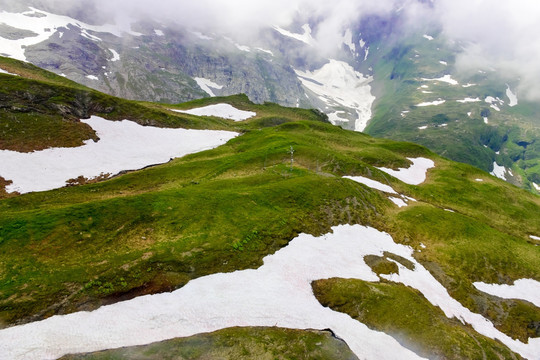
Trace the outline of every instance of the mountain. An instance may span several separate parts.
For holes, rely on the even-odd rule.
[[[110,15],[76,6],[65,10],[57,4],[37,1],[1,4],[6,10],[0,14],[0,43],[4,55],[29,62],[97,90],[128,99],[174,103],[212,96],[223,96],[245,93],[254,103],[273,102],[286,106],[315,107],[326,113],[333,124],[377,136],[417,142],[450,159],[471,164],[535,193],[540,192],[538,104],[520,96],[517,90],[520,80],[488,66],[462,71],[455,62],[466,45],[448,38],[436,25],[427,23],[410,30],[404,14],[398,8],[388,15],[365,15],[344,31],[331,56],[319,50],[314,37],[324,20],[316,18],[293,22],[287,29],[276,26],[262,29],[257,36],[243,42],[228,35],[165,23],[148,18],[143,21],[134,20],[120,27]]]
[[[536,358],[539,348],[538,273],[540,224],[540,198],[472,166],[448,160],[419,145],[378,138],[335,126],[319,111],[284,107],[272,103],[256,104],[243,95],[207,98],[174,105],[124,100],[93,90],[23,62],[1,58],[0,67],[11,74],[0,74],[4,139],[0,156],[25,155],[45,158],[61,147],[70,147],[63,155],[108,141],[107,132],[96,125],[122,126],[113,138],[124,148],[122,134],[132,137],[137,128],[150,138],[156,130],[198,129],[208,136],[218,129],[230,135],[220,134],[221,143],[146,167],[91,178],[65,179],[67,187],[52,186],[50,191],[25,191],[19,196],[5,186],[6,198],[0,201],[0,318],[5,329],[0,330],[0,350],[8,358],[57,358],[70,353],[83,353],[70,358],[104,358],[117,356],[162,357],[180,353],[187,357],[289,357],[301,356],[347,358]],[[127,153],[137,150],[145,157],[160,140],[136,140]],[[75,134],[69,141],[57,135],[60,130]],[[46,182],[48,175],[32,177],[34,183]],[[18,162],[19,173],[27,172],[26,163]],[[171,140],[183,145],[190,136]],[[128,348],[95,353],[91,352],[120,347]],[[6,162],[0,161],[0,176]]]

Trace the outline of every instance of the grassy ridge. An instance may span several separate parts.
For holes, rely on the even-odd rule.
[[[305,331],[274,328],[231,328],[217,331],[213,333],[196,335],[191,337],[171,340],[144,346],[132,347],[86,354],[63,356],[62,360],[87,360],[144,359],[162,359],[195,360],[228,359],[232,360],[241,359],[279,359],[297,359],[312,360],[337,359],[350,360],[357,359],[344,342],[335,338],[328,332],[305,330]]]
[[[370,283],[359,280],[331,279],[313,282],[314,294],[323,305],[347,314],[365,324],[372,329],[384,332],[394,337],[403,345],[421,356],[432,359],[520,359],[519,355],[513,353],[500,343],[479,334],[456,319],[448,319],[441,310],[427,301],[421,293],[404,285],[384,282],[380,283]]]

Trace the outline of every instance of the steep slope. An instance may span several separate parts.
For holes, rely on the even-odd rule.
[[[489,319],[499,331],[510,336],[496,335],[513,351],[529,356],[538,340],[539,308],[527,301],[495,297],[477,289],[475,282],[502,284],[525,278],[540,281],[538,244],[540,199],[473,167],[449,161],[416,144],[379,139],[330,125],[318,112],[267,104],[255,105],[242,96],[227,98],[209,98],[171,107],[180,111],[224,102],[257,115],[244,121],[196,116],[170,111],[171,106],[125,101],[84,88],[1,74],[6,84],[15,84],[24,91],[11,91],[12,102],[35,107],[35,114],[54,113],[56,98],[72,112],[74,94],[85,94],[87,116],[94,111],[111,120],[125,117],[148,124],[179,127],[220,128],[244,133],[221,147],[176,159],[167,163],[92,184],[21,195],[0,201],[0,248],[1,286],[0,315],[5,326],[40,320],[53,315],[91,309],[129,299],[147,301],[139,295],[175,290],[190,291],[214,276],[246,276],[257,272],[234,270],[262,268],[263,257],[284,255],[300,243],[313,244],[290,259],[322,272],[322,261],[306,255],[327,238],[339,240],[349,224],[361,224],[369,231],[389,244],[385,256],[405,265],[410,262],[458,304],[461,312]],[[365,249],[373,241],[359,235],[360,242],[348,244],[353,248],[325,247],[321,253],[328,262],[337,254],[374,254]],[[432,163],[425,178],[412,183],[402,171],[391,177],[387,168],[415,168],[421,162]],[[475,327],[483,352],[511,356],[509,350],[487,338],[494,334]],[[369,255],[355,256],[353,260],[343,258],[340,265],[352,270],[347,261],[372,263],[374,271],[365,273],[370,282],[385,280]],[[347,313],[348,296],[350,290],[346,287],[322,302]],[[471,330],[455,324],[449,341],[466,350]],[[12,327],[0,332],[0,341],[5,351],[16,343],[8,335],[26,328]],[[408,355],[427,340],[414,338],[400,350]],[[415,272],[399,264],[389,282]],[[393,298],[405,305],[412,297],[397,290]],[[448,313],[444,303],[433,304],[430,293],[421,293],[433,305]],[[428,339],[429,345],[438,354],[445,345]],[[423,309],[441,320],[441,314],[426,304]],[[39,337],[15,336],[21,341],[39,341]],[[228,313],[212,305],[217,318]],[[195,297],[186,299],[191,304],[205,304]],[[412,323],[406,323],[407,331],[416,332]],[[255,295],[264,296],[265,290],[256,288]],[[396,341],[377,334],[398,348]],[[18,112],[11,107],[4,110],[8,115]],[[27,100],[46,94],[40,102]],[[205,299],[219,299],[219,289],[217,293]],[[302,294],[317,303],[310,292]],[[239,290],[237,304],[245,296]],[[359,344],[347,343],[358,351]],[[357,322],[350,323],[367,331]],[[104,103],[111,111],[102,111]],[[369,321],[351,313],[361,321]]]

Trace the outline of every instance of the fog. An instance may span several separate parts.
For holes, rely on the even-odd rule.
[[[288,28],[293,24],[300,24],[309,20],[316,20],[318,24],[313,33],[315,45],[322,54],[329,56],[335,51],[345,30],[369,15],[386,15],[399,11],[410,27],[437,24],[442,30],[442,34],[451,40],[459,40],[464,46],[464,52],[457,57],[457,68],[463,71],[474,69],[495,69],[510,79],[521,79],[520,97],[526,96],[532,99],[540,99],[540,86],[536,82],[540,73],[540,3],[536,0],[336,0],[332,2],[320,0],[163,0],[91,0],[83,2],[76,0],[28,0],[34,3],[41,3],[48,8],[55,7],[80,14],[84,12],[85,21],[90,21],[93,15],[95,21],[115,21],[125,23],[129,20],[152,19],[168,25],[175,24],[205,33],[223,34],[245,42],[258,38],[259,30],[275,25]],[[0,5],[12,1],[0,0]]]

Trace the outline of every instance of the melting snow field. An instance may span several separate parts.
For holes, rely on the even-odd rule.
[[[331,329],[346,342],[355,354],[365,359],[420,359],[417,355],[403,347],[389,335],[372,330],[345,314],[323,307],[312,294],[311,281],[335,277],[362,279],[366,281],[379,281],[378,277],[362,259],[367,255],[382,255],[387,251],[408,259],[416,266],[412,271],[398,263],[399,274],[385,275],[386,280],[402,283],[421,291],[432,304],[441,308],[447,317],[456,317],[484,335],[498,339],[522,356],[532,359],[540,352],[540,339],[529,339],[529,345],[513,340],[496,330],[488,320],[471,312],[449,296],[446,290],[412,255],[414,250],[410,247],[394,243],[391,236],[373,228],[356,225],[344,225],[331,228],[334,232],[319,237],[303,234],[292,240],[289,245],[264,259],[264,265],[257,269],[215,274],[192,280],[182,288],[171,293],[145,296],[103,307],[93,312],[82,312],[61,316],[55,316],[42,321],[0,330],[0,357],[8,359],[53,359],[68,353],[87,352],[119,347],[138,345],[236,326],[273,326],[301,329]]]
[[[535,306],[540,307],[540,282],[530,279],[521,279],[515,281],[513,285],[501,284],[488,284],[481,282],[472,283],[476,288],[481,291],[489,294],[495,296],[506,299],[519,299],[528,301],[534,304]]]
[[[312,37],[311,32],[312,32],[311,28],[309,24],[305,24],[301,27],[303,28],[304,32],[303,34],[293,33],[287,30],[281,28],[277,26],[274,26],[274,29],[278,32],[284,36],[289,37],[294,39],[305,43],[309,45],[314,45],[315,41]]]
[[[509,171],[503,166],[499,166],[495,161],[493,164],[493,170],[490,174],[497,177],[498,178],[506,181],[506,175]]]
[[[219,90],[223,88],[223,85],[220,85],[208,79],[195,77],[194,79],[202,90],[204,91],[212,97],[216,96],[210,88],[216,89]]]
[[[518,100],[517,95],[512,92],[508,84],[507,87],[506,94],[509,99],[509,104],[507,104],[511,107],[518,105]]]
[[[54,148],[28,153],[22,153],[0,149],[0,176],[14,182],[5,189],[9,192],[16,191],[22,193],[48,190],[65,186],[67,180],[81,175],[90,178],[98,177],[102,173],[116,174],[123,170],[139,169],[149,165],[166,162],[173,158],[219,146],[238,135],[237,133],[224,131],[173,129],[142,126],[134,122],[126,120],[120,121],[109,121],[99,117],[93,116],[89,119],[81,121],[91,126],[100,138],[98,142],[87,140],[83,146],[72,148]]]
[[[371,93],[371,88],[369,84],[373,79],[370,77],[364,77],[364,75],[354,70],[352,66],[344,62],[331,59],[330,61],[321,68],[312,72],[295,70],[304,87],[316,94],[320,99],[330,107],[335,106],[339,108],[345,107],[351,109],[356,116],[354,129],[357,131],[363,131],[371,117],[371,108],[375,98]],[[336,120],[337,112],[331,120]]]
[[[391,186],[383,184],[375,180],[370,179],[362,176],[345,176],[343,177],[365,185],[371,188],[373,188],[387,193],[394,194],[398,194]]]
[[[213,116],[236,121],[241,121],[246,120],[257,115],[255,112],[239,110],[229,104],[221,103],[219,104],[211,105],[203,107],[188,110],[184,110],[170,109],[171,111],[199,116]]]
[[[447,101],[445,100],[439,99],[439,100],[431,102],[423,102],[416,105],[418,107],[435,106],[443,104]]]
[[[423,81],[429,81],[436,82],[434,81],[441,82],[445,82],[451,85],[458,85],[458,81],[452,79],[451,75],[447,74],[440,78],[430,79],[426,78],[422,78]]]
[[[412,185],[418,185],[422,183],[426,180],[427,170],[434,167],[435,163],[430,159],[420,157],[418,158],[406,158],[413,163],[409,168],[399,168],[398,170],[388,169],[390,168],[379,167],[378,169],[385,172],[390,175],[402,181],[407,184]]]

